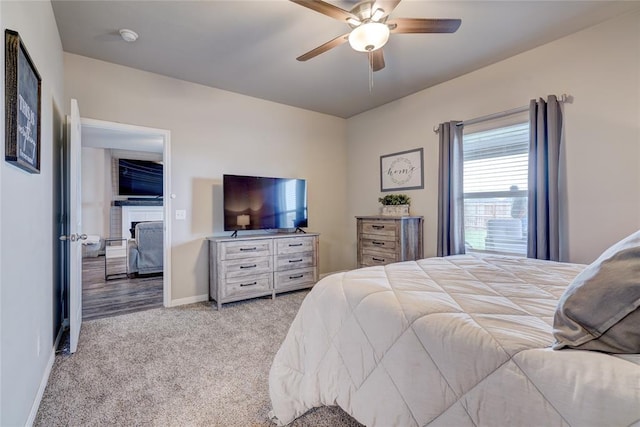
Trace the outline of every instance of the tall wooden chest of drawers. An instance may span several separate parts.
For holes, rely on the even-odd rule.
[[[423,216],[415,216],[391,217],[387,216],[357,216],[357,233],[358,251],[357,258],[358,268],[368,266],[383,265],[395,262],[423,259]]]
[[[266,235],[262,234],[236,238],[226,237],[209,237],[209,265],[210,269],[209,286],[210,298],[216,302],[218,310],[224,303],[268,295],[274,297],[278,293],[311,287],[318,281],[318,234],[275,233]]]

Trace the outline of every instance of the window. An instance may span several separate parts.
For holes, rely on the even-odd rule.
[[[306,194],[306,181],[299,179],[289,179],[284,181],[285,183],[284,204],[284,213],[286,217],[284,224],[288,227],[297,227],[299,226],[306,227],[306,223],[305,221],[307,217],[306,206],[307,195]]]
[[[465,134],[463,138],[463,161],[464,221],[465,241],[467,252],[477,251],[526,256],[527,248],[527,209],[529,126],[527,122]]]

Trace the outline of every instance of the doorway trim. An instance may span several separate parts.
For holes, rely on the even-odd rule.
[[[163,162],[164,166],[163,189],[163,202],[164,234],[163,239],[165,248],[163,252],[164,261],[163,284],[163,307],[171,307],[171,218],[171,202],[174,196],[171,192],[171,132],[165,129],[153,128],[129,124],[120,123],[87,118],[81,118],[81,123],[82,127],[88,127],[118,132],[151,135],[162,138],[163,144]]]

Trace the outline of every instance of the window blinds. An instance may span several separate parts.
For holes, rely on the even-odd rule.
[[[465,239],[468,251],[483,251],[526,256],[527,238],[527,199],[529,127],[528,122],[518,124],[467,134],[463,138],[463,172]]]

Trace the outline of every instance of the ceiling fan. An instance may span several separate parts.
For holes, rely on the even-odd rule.
[[[352,9],[348,11],[321,0],[289,0],[295,3],[330,17],[346,23],[351,29],[348,33],[339,36],[298,57],[297,61],[306,61],[348,41],[354,50],[369,53],[371,69],[375,72],[385,68],[385,63],[382,48],[388,40],[390,33],[400,34],[405,33],[453,33],[461,26],[461,19],[390,18],[388,17],[402,0],[367,0],[357,3]]]

